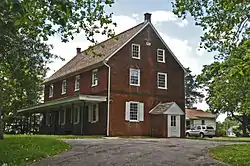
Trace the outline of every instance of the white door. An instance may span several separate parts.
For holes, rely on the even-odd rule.
[[[168,115],[168,137],[180,137],[180,115]]]

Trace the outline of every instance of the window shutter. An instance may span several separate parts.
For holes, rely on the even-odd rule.
[[[125,108],[126,106],[125,111],[125,120],[129,121],[130,119],[130,103],[128,102],[126,102],[126,104]]]
[[[92,111],[91,110],[92,108],[90,104],[88,107],[88,122],[91,122]]]
[[[138,69],[138,84],[140,87],[140,69]]]
[[[165,80],[166,82],[165,83],[167,89],[168,87],[168,74],[166,74]]]
[[[139,116],[138,120],[140,121],[144,121],[144,103],[139,103]]]

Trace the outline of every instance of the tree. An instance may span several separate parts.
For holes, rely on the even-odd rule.
[[[215,62],[210,65],[205,65],[202,71],[202,74],[197,77],[198,82],[201,86],[207,90],[208,94],[206,101],[210,107],[210,110],[216,113],[228,113],[242,124],[243,135],[246,135],[247,116],[250,115],[250,73],[248,68],[250,65],[250,42],[248,41],[240,45],[238,51],[232,51],[232,54],[224,60],[220,62]],[[238,72],[239,68],[241,72]],[[244,66],[247,64],[249,66]]]
[[[194,104],[202,100],[203,97],[204,99],[204,95],[200,92],[198,91],[200,87],[199,86],[196,81],[196,76],[191,74],[191,70],[188,68],[186,68],[186,71],[187,73],[185,77],[185,104],[187,108],[192,108]]]
[[[66,0],[43,0],[39,1],[33,0],[4,0],[0,2],[0,30],[0,88],[0,104],[5,110],[5,116],[16,116],[16,110],[22,107],[29,106],[38,103],[43,88],[42,85],[46,73],[48,69],[47,64],[48,64],[59,57],[50,53],[52,46],[45,43],[49,36],[60,35],[62,42],[66,42],[73,38],[76,33],[84,32],[88,40],[96,44],[95,35],[99,33],[110,37],[114,35],[112,28],[108,25],[117,25],[112,22],[112,13],[107,14],[104,9],[106,6],[110,6],[114,3],[113,0],[78,0],[74,1]],[[0,134],[1,136],[2,122],[0,119]]]
[[[173,12],[179,17],[185,19],[189,13],[195,20],[195,24],[199,26],[203,29],[204,33],[201,37],[200,47],[205,49],[210,52],[214,51],[216,61],[210,65],[205,65],[199,79],[202,85],[207,88],[208,96],[206,100],[209,105],[211,110],[219,113],[228,112],[236,119],[242,123],[243,135],[246,135],[247,117],[250,113],[249,111],[250,105],[249,99],[250,99],[249,81],[250,77],[250,37],[249,39],[250,31],[250,1],[246,0],[201,0],[176,0],[173,4]]]

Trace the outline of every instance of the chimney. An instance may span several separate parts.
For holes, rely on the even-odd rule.
[[[144,21],[147,22],[151,22],[151,13],[145,13],[144,16]]]
[[[76,53],[79,54],[81,53],[81,48],[77,47],[76,49]]]

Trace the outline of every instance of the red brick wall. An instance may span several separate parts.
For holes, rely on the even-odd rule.
[[[184,112],[185,103],[184,92],[184,72],[161,41],[154,32],[152,28],[148,26],[138,35],[110,59],[109,64],[111,67],[111,100],[112,100],[110,112],[110,129],[111,135],[149,135],[150,128],[149,125],[149,112],[154,106],[160,102],[175,101]],[[134,123],[125,122],[125,101],[139,101],[144,103],[144,122]],[[140,68],[140,75],[141,79],[139,87],[129,85],[129,68],[132,67]],[[168,90],[157,89],[157,72],[164,72],[168,74]],[[131,58],[131,43],[140,44],[140,60]],[[157,48],[161,48],[165,49],[166,63],[161,63],[157,62]],[[147,40],[151,40],[151,46],[146,46],[145,41]]]
[[[45,86],[45,90],[44,101],[47,101],[61,98],[66,97],[71,97],[76,95],[80,93],[78,92],[76,92],[74,91],[75,87],[75,76],[78,75],[77,73],[76,75],[67,77],[64,78],[54,82],[46,83]],[[106,95],[107,85],[107,69],[104,65],[103,67],[98,68],[98,73],[97,73],[99,81],[98,80],[98,85],[94,87],[91,86],[92,70],[80,73],[80,91],[81,94],[99,94]],[[62,95],[61,93],[61,89],[62,81],[66,78],[67,82],[67,93]],[[51,98],[47,97],[49,96],[49,85],[52,83],[53,83],[54,89],[53,97]]]

